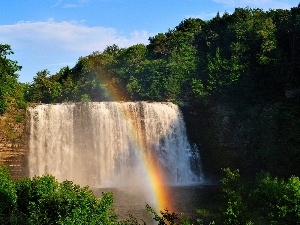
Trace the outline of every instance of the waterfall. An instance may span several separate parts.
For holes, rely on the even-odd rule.
[[[119,186],[142,182],[147,176],[148,169],[144,166],[145,160],[149,160],[157,165],[159,173],[165,174],[167,185],[184,185],[202,181],[200,158],[197,150],[189,144],[182,115],[177,106],[171,103],[145,102],[94,102],[87,103],[42,104],[28,109],[29,120],[28,125],[28,146],[29,150],[28,159],[30,176],[52,174],[60,181],[72,180],[77,184],[103,187],[108,186]]]

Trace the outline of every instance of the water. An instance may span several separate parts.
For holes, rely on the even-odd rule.
[[[180,217],[188,217],[190,221],[196,221],[199,216],[196,211],[198,209],[205,209],[209,208],[211,203],[215,197],[219,192],[219,187],[214,185],[197,185],[193,186],[177,186],[171,187],[172,197],[176,206],[175,213]],[[101,192],[112,192],[114,195],[114,199],[115,201],[114,206],[115,210],[118,215],[120,220],[124,220],[129,218],[129,214],[132,215],[140,221],[144,220],[148,224],[156,224],[153,219],[153,215],[146,211],[146,203],[148,203],[142,194],[138,192],[136,192],[129,188],[127,189],[108,188],[104,189],[103,188],[99,189],[94,189],[93,191],[97,197],[101,197]],[[173,211],[170,211],[171,214]]]
[[[74,103],[50,105],[40,105],[28,109],[29,119],[28,123],[29,171],[30,176],[48,174],[54,175],[59,181],[70,180],[82,185],[88,185],[92,187],[129,188],[133,189],[137,192],[142,192],[145,196],[149,195],[150,187],[153,182],[150,178],[164,177],[158,182],[163,182],[167,185],[177,186],[202,183],[203,179],[200,161],[200,157],[196,148],[192,148],[187,139],[185,125],[180,111],[177,106],[171,103],[145,102],[100,102],[96,103]]]

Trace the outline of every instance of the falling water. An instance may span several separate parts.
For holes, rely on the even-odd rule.
[[[59,181],[72,180],[76,183],[83,185],[106,187],[115,187],[137,185],[142,183],[147,177],[147,172],[143,164],[146,157],[155,161],[162,173],[166,174],[166,183],[170,185],[184,185],[202,181],[202,176],[199,155],[197,149],[191,147],[187,139],[184,122],[180,111],[177,106],[171,103],[127,102],[100,102],[98,103],[73,103],[45,105],[39,105],[28,109],[29,117],[28,135],[29,157],[29,170],[30,176],[48,174],[53,174]]]

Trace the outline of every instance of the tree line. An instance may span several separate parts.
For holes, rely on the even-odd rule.
[[[121,48],[116,45],[109,46],[102,52],[97,51],[85,57],[80,57],[74,68],[64,67],[56,74],[50,75],[48,70],[39,71],[29,85],[25,96],[27,101],[50,103],[68,101],[102,101],[111,100],[112,95],[117,100],[146,100],[184,102],[204,101],[221,98],[228,101],[234,99],[234,102],[241,101],[251,104],[268,101],[282,101],[287,91],[299,97],[300,49],[300,7],[295,7],[289,10],[271,10],[266,12],[260,9],[238,8],[231,14],[226,13],[222,15],[218,14],[212,19],[208,21],[192,18],[186,19],[174,28],[149,38],[149,45],[138,44],[125,48]]]
[[[270,10],[266,12],[260,9],[238,8],[231,14],[226,13],[222,15],[218,13],[215,17],[207,21],[193,18],[185,19],[175,28],[149,38],[149,45],[138,44],[125,48],[121,48],[116,45],[109,46],[102,52],[96,51],[87,56],[80,57],[74,68],[64,67],[55,74],[51,75],[47,69],[38,72],[30,84],[23,84],[24,97],[27,102],[36,102],[51,103],[67,101],[102,101],[111,100],[112,96],[117,100],[146,100],[184,102],[191,102],[204,101],[221,98],[225,100],[244,101],[250,104],[266,101],[277,101],[285,98],[287,92],[293,96],[299,98],[300,48],[300,6],[285,10]],[[22,68],[15,62],[5,57],[13,53],[9,45],[1,44],[1,91],[1,111],[5,112],[5,105],[11,96],[15,96],[17,77],[16,72]]]

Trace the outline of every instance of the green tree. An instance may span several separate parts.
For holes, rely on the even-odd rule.
[[[224,205],[222,211],[223,220],[223,224],[230,225],[236,225],[249,223],[249,217],[247,214],[247,206],[245,200],[244,188],[242,183],[240,179],[240,175],[239,170],[232,171],[228,168],[222,170],[225,175],[223,179],[221,179],[222,191],[224,199]]]
[[[13,60],[6,58],[14,52],[11,49],[10,45],[4,44],[0,44],[0,114],[2,114],[6,112],[8,105],[8,104],[14,96],[15,92],[18,88],[18,74],[15,73],[20,70],[21,70],[22,67],[18,65],[17,61],[13,61]]]
[[[67,66],[62,68],[61,68],[59,72],[54,75],[53,76],[53,80],[54,80],[60,84],[61,84],[61,95],[58,99],[63,102],[64,101],[71,101],[74,99],[75,93],[74,93],[76,89],[75,87],[75,83],[73,77],[73,73],[71,69]]]
[[[150,42],[149,45],[147,47],[149,52],[154,59],[160,59],[165,58],[168,56],[170,48],[169,47],[169,37],[168,33],[166,34],[160,33],[151,38],[150,36],[149,41]]]
[[[45,175],[41,177],[27,178],[16,180],[12,180],[8,170],[5,166],[1,165],[0,168],[0,223],[9,225],[12,224],[48,224],[60,224],[62,225],[73,224],[123,224],[116,221],[118,220],[113,208],[113,197],[111,193],[103,193],[101,198],[96,198],[91,190],[87,187],[81,187],[69,181],[58,182],[52,175]]]
[[[296,7],[294,7],[289,10],[283,10],[279,9],[275,10],[271,10],[269,13],[270,19],[271,17],[276,26],[276,36],[280,52],[280,56],[281,60],[277,62],[278,64],[278,70],[282,72],[280,75],[284,77],[283,81],[285,82],[288,89],[293,89],[298,87],[300,83],[299,74],[300,41],[300,28],[299,30],[300,22],[300,9],[299,5]]]
[[[251,194],[252,198],[253,209],[256,211],[256,219],[259,224],[263,223],[268,224],[300,224],[300,182],[298,177],[292,176],[286,181],[282,179],[277,178],[273,178],[268,174],[265,173],[259,176],[257,185]]]
[[[58,102],[62,92],[62,88],[60,83],[54,80],[54,77],[50,77],[50,72],[47,70],[42,70],[44,71],[39,71],[35,77],[33,79],[33,83],[31,84],[29,97],[30,95],[30,101],[32,102],[53,103]]]
[[[205,23],[199,19],[190,19],[183,20],[178,26],[176,26],[174,30],[167,33],[170,39],[169,56],[167,59],[166,70],[166,81],[165,85],[166,93],[166,98],[170,100],[170,99],[177,100],[183,99],[187,100],[191,93],[191,81],[196,75],[198,62],[199,60],[197,52],[197,45],[195,39]]]
[[[8,170],[5,166],[1,165],[0,166],[0,220],[1,224],[9,224],[9,221],[13,218],[12,214],[16,205],[17,196],[16,192],[14,188],[14,185]]]
[[[143,94],[142,83],[144,83],[143,77],[142,72],[143,74],[144,65],[146,65],[148,60],[147,55],[148,57],[148,51],[145,45],[141,44],[137,44],[139,45],[134,45],[128,48],[121,49],[116,59],[116,71],[119,76],[119,86],[124,86],[127,88],[122,92],[128,92],[129,97],[132,99],[140,99]]]
[[[82,95],[88,95],[92,101],[105,101],[110,100],[112,96],[118,96],[119,89],[124,89],[124,86],[119,85],[120,81],[119,77],[116,75],[115,70],[110,67],[115,62],[119,49],[116,45],[107,47],[102,53],[98,52],[95,52],[90,55],[86,57],[81,57],[72,71],[73,82],[75,83],[75,92],[74,96],[77,101],[81,99]],[[114,99],[117,100],[123,100],[121,99]]]

